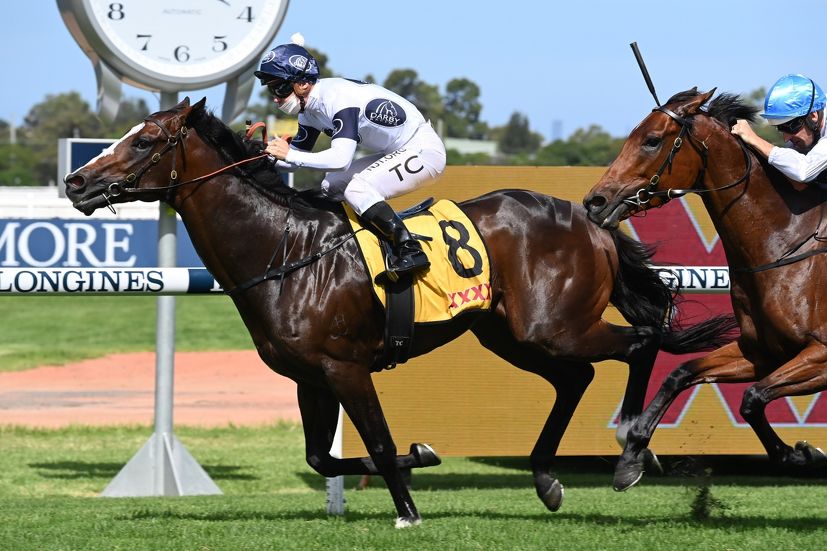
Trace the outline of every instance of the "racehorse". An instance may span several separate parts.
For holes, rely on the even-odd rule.
[[[739,412],[755,431],[771,460],[796,473],[827,463],[824,453],[804,441],[793,448],[783,442],[767,421],[765,409],[771,401],[787,396],[812,394],[827,388],[827,313],[819,300],[827,281],[827,249],[820,245],[826,194],[815,186],[794,185],[729,131],[737,119],[754,120],[757,110],[733,94],[721,94],[710,102],[715,90],[702,94],[695,88],[672,97],[664,106],[654,109],[631,133],[618,156],[584,199],[591,220],[605,228],[617,228],[619,221],[647,209],[659,207],[687,193],[700,194],[723,245],[730,271],[732,306],[740,328],[740,338],[705,356],[685,363],[672,372],[627,435],[625,448],[615,471],[614,489],[623,490],[635,484],[644,473],[643,459],[652,459],[647,447],[660,419],[678,394],[694,384],[709,383],[756,382],[744,392]]]
[[[342,206],[291,190],[261,155],[261,142],[244,140],[204,108],[205,99],[191,106],[188,97],[173,109],[152,114],[97,158],[65,177],[67,194],[77,209],[88,215],[98,208],[126,201],[164,201],[179,213],[202,261],[234,302],[263,361],[275,371],[296,381],[309,465],[323,476],[381,474],[397,509],[397,527],[420,523],[420,518],[401,471],[438,464],[440,460],[427,445],[413,444],[408,455],[398,456],[370,375],[384,368],[383,313],[372,293],[370,280]],[[470,329],[484,346],[517,367],[538,374],[556,388],[557,397],[530,457],[537,494],[550,511],[560,508],[564,487],[549,471],[561,437],[593,374],[591,362],[611,358],[630,363],[630,372],[621,415],[623,428],[641,411],[650,370],[659,349],[679,353],[719,347],[732,320],[711,319],[681,330],[670,318],[674,296],[647,263],[652,251],[621,233],[604,231],[588,221],[582,206],[523,190],[502,190],[459,204],[480,231],[491,258],[491,309],[462,315],[447,323],[416,330],[411,356],[425,354]],[[341,405],[357,429],[371,457],[339,459],[329,455]],[[610,299],[633,326],[617,326],[601,320]]]

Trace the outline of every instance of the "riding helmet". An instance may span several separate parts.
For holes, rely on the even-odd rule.
[[[291,38],[293,42],[289,44],[283,44],[269,51],[261,61],[259,70],[254,72],[255,77],[260,79],[262,86],[275,79],[279,79],[294,82],[309,82],[314,83],[319,77],[319,69],[317,61],[303,46],[304,38],[297,32]]]
[[[789,74],[779,79],[770,89],[765,99],[763,116],[771,125],[779,125],[801,116],[824,109],[827,99],[821,88],[811,79],[800,74]]]

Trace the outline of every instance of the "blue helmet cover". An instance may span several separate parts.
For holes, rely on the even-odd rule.
[[[319,77],[319,70],[317,61],[305,48],[296,44],[283,44],[269,51],[261,61],[259,69],[253,73],[264,84],[275,79],[281,79],[294,82],[299,81],[315,82]]]
[[[770,89],[765,99],[764,111],[760,114],[772,124],[781,124],[795,118],[824,109],[827,99],[822,89],[809,78],[800,74],[789,74],[779,79]]]

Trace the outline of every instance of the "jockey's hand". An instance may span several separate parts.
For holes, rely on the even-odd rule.
[[[735,135],[741,137],[746,144],[750,145],[755,145],[755,138],[758,137],[747,120],[739,119],[732,127],[731,132]]]
[[[280,160],[285,160],[290,147],[288,141],[279,137],[273,137],[268,143],[266,150],[266,152]]]

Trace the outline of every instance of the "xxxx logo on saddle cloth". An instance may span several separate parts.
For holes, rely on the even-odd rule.
[[[419,241],[431,264],[427,272],[415,274],[414,281],[415,323],[424,323],[446,321],[468,310],[490,308],[491,301],[489,260],[485,246],[475,226],[452,200],[440,200],[425,211],[405,219],[405,223],[411,233],[432,237],[431,241]],[[373,280],[386,269],[377,236],[369,230],[357,231],[363,227],[352,209],[345,204],[346,212],[356,235],[363,258]],[[384,288],[374,282],[373,289],[382,306],[386,305]]]

